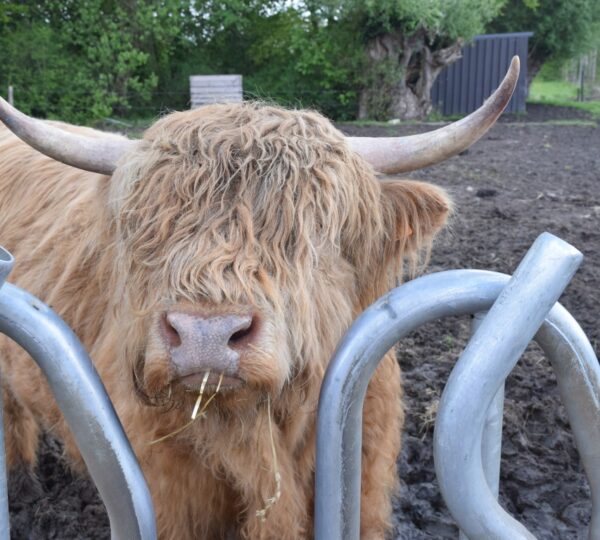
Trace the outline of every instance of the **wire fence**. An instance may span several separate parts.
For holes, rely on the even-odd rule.
[[[598,66],[600,59],[597,47],[588,52],[577,57],[566,63],[563,70],[564,79],[578,86],[577,96],[577,100],[580,101],[600,99],[600,78]]]
[[[359,89],[352,87],[332,89],[319,89],[300,87],[289,90],[273,90],[262,88],[246,88],[243,92],[244,100],[261,101],[291,108],[312,108],[337,121],[355,120],[358,107]],[[139,94],[129,93],[119,96],[122,103],[115,107],[111,115],[94,124],[120,127],[124,128],[134,128],[141,122],[147,124],[156,119],[173,111],[191,108],[191,96],[189,88],[179,90],[157,90],[142,98]],[[577,100],[600,100],[600,71],[598,67],[600,59],[596,49],[566,64],[562,71],[562,76],[565,81],[578,86]],[[23,98],[19,87],[10,86],[0,91],[16,108],[22,107]],[[85,105],[69,104],[69,112],[76,115],[89,113],[89,107]],[[446,110],[436,105],[435,91],[432,95],[435,110],[445,114]],[[63,115],[52,115],[63,119]],[[574,91],[572,99],[576,100]]]
[[[316,90],[299,88],[292,91],[284,91],[270,92],[262,89],[254,90],[243,89],[243,99],[274,104],[291,108],[313,108],[336,120],[353,120],[357,109],[358,92],[350,89],[334,90]],[[190,90],[182,91],[155,91],[142,100],[138,94],[131,93],[118,96],[122,103],[114,107],[113,113],[105,119],[108,123],[135,126],[140,120],[147,121],[160,117],[172,111],[190,109],[192,104]],[[0,93],[5,96],[12,96],[10,103],[19,108],[23,101],[23,96],[20,100],[19,88],[11,86]],[[89,112],[89,108],[84,103],[80,106],[69,104],[69,110],[71,114],[85,114]],[[31,113],[36,116],[35,110]]]

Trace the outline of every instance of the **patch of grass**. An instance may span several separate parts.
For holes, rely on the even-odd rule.
[[[547,81],[536,79],[531,84],[529,95],[529,100],[533,102],[542,102],[544,103],[556,101],[573,101],[577,99],[577,95],[578,87],[574,84],[564,81]]]
[[[467,115],[464,114],[457,114],[445,116],[440,112],[434,109],[427,117],[426,121],[431,123],[435,123],[452,122],[459,120]]]
[[[546,81],[537,79],[532,82],[529,96],[528,103],[536,103],[554,106],[567,107],[575,108],[589,112],[595,118],[600,118],[600,101],[585,101],[581,102],[577,101],[577,85],[563,81]]]
[[[365,120],[351,120],[349,121],[343,121],[337,122],[341,125],[347,125],[371,127],[372,126],[383,127],[387,127],[395,125],[387,121]],[[402,122],[403,124],[412,122]]]
[[[446,334],[443,339],[444,347],[445,345],[446,349],[450,350],[454,347],[455,341],[454,337],[452,335]]]
[[[566,126],[589,127],[597,127],[598,125],[596,121],[592,120],[572,119],[573,120],[567,119],[562,120],[552,120],[544,122],[542,124],[561,125]]]
[[[400,125],[416,125],[432,123],[431,124],[447,123],[459,120],[465,116],[460,114],[445,116],[437,111],[432,111],[425,119],[421,120],[413,119],[415,120],[386,121],[364,120],[341,121],[335,123],[342,125],[349,125],[365,127],[394,127]]]

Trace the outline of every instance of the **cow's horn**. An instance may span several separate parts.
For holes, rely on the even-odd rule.
[[[42,153],[56,160],[80,169],[110,175],[114,172],[120,156],[140,143],[111,135],[92,137],[75,133],[61,129],[44,121],[32,118],[20,112],[0,97],[0,119],[11,131],[25,142]]]
[[[351,148],[372,165],[376,171],[391,174],[412,171],[443,161],[465,150],[483,136],[495,122],[507,105],[517,84],[520,68],[519,56],[514,56],[504,80],[496,90],[484,103],[481,107],[461,120],[432,132],[403,137],[374,138],[364,137],[348,137],[347,140]]]

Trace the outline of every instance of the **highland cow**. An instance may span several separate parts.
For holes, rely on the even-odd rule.
[[[6,129],[0,132],[0,240],[17,258],[11,279],[52,306],[80,337],[101,375],[146,476],[154,500],[160,539],[298,539],[311,537],[315,446],[315,414],[321,380],[336,344],[355,317],[403,276],[403,264],[414,270],[447,218],[451,203],[441,188],[408,180],[378,181],[373,170],[388,172],[414,169],[456,154],[477,140],[493,123],[509,100],[519,67],[515,63],[502,85],[481,109],[460,123],[415,138],[374,140],[348,139],[316,112],[292,111],[255,103],[216,105],[165,116],[136,141],[81,128],[29,119],[2,101],[0,117],[26,144]],[[388,353],[371,380],[364,409],[361,537],[367,539],[383,539],[389,526],[403,418],[399,366],[392,351]],[[24,352],[2,337],[1,369],[4,392],[7,456],[10,467],[34,468],[41,430],[62,440],[72,465],[83,469],[75,444],[41,374]]]

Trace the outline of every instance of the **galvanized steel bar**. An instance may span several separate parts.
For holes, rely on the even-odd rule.
[[[107,393],[84,348],[70,328],[47,306],[35,297],[13,285],[5,284],[0,291],[0,331],[10,337],[28,352],[45,374],[56,400],[68,423],[94,482],[106,507],[110,521],[112,538],[120,540],[154,540],[156,536],[155,518],[150,494],[141,470]]]
[[[317,423],[317,454],[315,510],[315,539],[342,539],[355,540],[359,538],[360,516],[360,457],[362,430],[362,407],[367,385],[380,359],[398,340],[423,324],[447,316],[474,313],[488,309],[497,297],[508,280],[506,276],[492,272],[469,270],[458,270],[425,276],[392,291],[377,301],[358,318],[341,341],[328,369],[322,386]],[[600,493],[600,484],[590,477],[592,492]],[[549,235],[541,235],[544,242],[558,240]],[[505,512],[499,506],[493,510],[501,515]],[[556,265],[555,256],[549,264]]]
[[[526,528],[501,508],[488,486],[483,471],[481,445],[486,413],[495,395],[581,263],[583,255],[572,246],[550,234],[542,234],[534,243],[467,345],[450,376],[439,403],[434,434],[434,456],[437,476],[443,496],[452,514],[470,540],[497,539],[514,540],[535,538]]]
[[[326,372],[320,394],[317,419],[317,444],[315,490],[315,540],[358,540],[360,523],[360,493],[362,418],[362,408],[368,383],[381,358],[399,340],[424,324],[445,317],[471,314],[487,310],[505,285],[504,277],[493,272],[470,270],[453,270],[425,276],[394,289],[377,301],[356,319],[339,344]]]
[[[499,488],[500,465],[502,438],[503,412],[504,400],[504,383],[494,397],[488,409],[485,421],[481,444],[483,469],[487,484],[495,498],[498,498]]]
[[[488,485],[493,495],[497,500],[499,492],[499,486],[501,455],[502,437],[503,415],[505,384],[503,383],[494,397],[487,412],[483,432],[481,446],[483,470]],[[473,316],[471,336],[475,333],[486,315],[486,313],[478,313]],[[466,534],[461,530],[459,533],[459,540],[468,540]]]
[[[541,347],[551,362],[556,374],[559,391],[567,413],[584,469],[590,485],[592,500],[592,509],[589,536],[590,540],[600,540],[600,365],[592,347],[584,332],[572,316],[559,304],[555,304],[534,339]],[[484,522],[486,517],[478,511],[479,518]],[[503,276],[507,283],[509,276]]]
[[[10,524],[8,502],[7,478],[5,448],[4,433],[2,374],[0,372],[0,540],[10,540]],[[14,263],[12,255],[7,251],[0,247],[0,288],[4,283],[6,278],[11,271]]]
[[[377,301],[359,316],[342,339],[327,369],[321,389],[317,417],[317,440],[315,488],[315,540],[358,540],[360,527],[360,488],[361,466],[362,411],[367,385],[380,360],[393,345],[409,333],[426,323],[448,316],[464,315],[486,310],[502,289],[503,283],[493,272],[467,270],[455,270],[425,276],[394,289]]]
[[[5,452],[4,431],[3,397],[2,383],[0,379],[0,540],[10,540],[10,520],[8,504],[8,494],[7,481],[6,460]]]
[[[600,365],[588,338],[573,317],[561,305],[556,305],[537,334],[535,339],[550,360],[555,370],[559,391],[568,416],[580,457],[591,488],[592,508],[589,536],[590,540],[600,540]]]
[[[498,498],[499,490],[502,438],[503,413],[505,386],[503,383],[494,397],[490,406],[488,409],[483,432],[481,446],[483,472],[487,483],[490,490],[496,499]],[[459,535],[459,540],[469,540],[464,531],[460,530]]]
[[[504,381],[494,397],[488,409],[485,421],[481,445],[483,468],[487,483],[492,493],[497,499],[499,491],[500,464],[501,458],[502,434],[504,397]],[[475,333],[485,317],[485,313],[479,313],[474,315],[473,324],[473,334]]]

